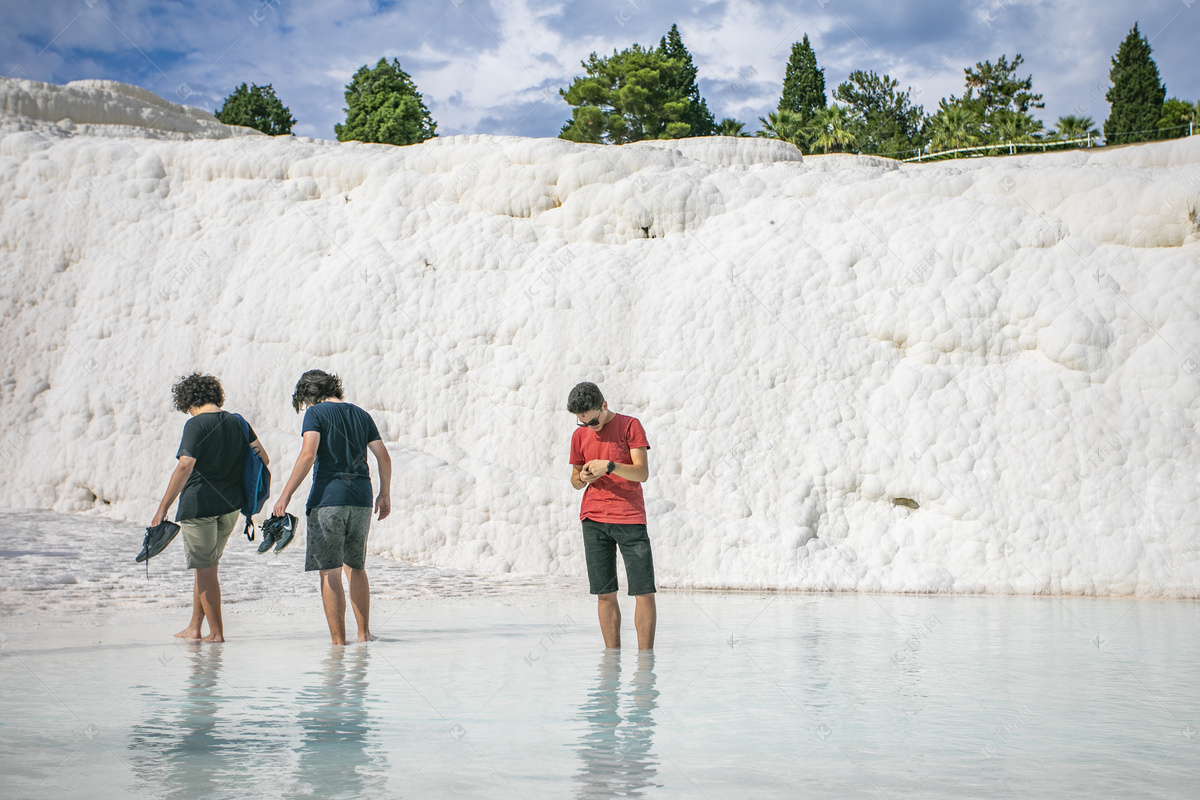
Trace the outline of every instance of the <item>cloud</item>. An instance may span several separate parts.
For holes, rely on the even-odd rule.
[[[941,97],[963,92],[963,67],[1019,52],[1046,104],[1040,115],[1048,125],[1066,113],[1087,113],[1101,124],[1109,109],[1103,98],[1111,56],[1135,20],[1150,37],[1169,95],[1200,99],[1200,79],[1190,62],[1200,24],[1200,4],[1178,0],[1148,0],[1136,8],[1074,1],[940,0],[816,1],[718,0],[714,2],[643,0],[540,3],[533,0],[462,0],[375,2],[364,0],[293,0],[184,2],[53,0],[37,4],[6,4],[0,29],[0,71],[58,83],[84,78],[104,78],[140,85],[165,97],[213,110],[240,82],[270,84],[299,121],[297,134],[333,139],[333,125],[344,118],[343,88],[358,67],[394,56],[414,78],[443,134],[482,132],[555,137],[571,111],[555,94],[583,71],[579,63],[594,51],[604,55],[635,42],[651,47],[677,22],[697,64],[701,89],[713,110],[758,127],[756,119],[775,109],[791,44],[808,33],[825,72],[828,94],[855,68],[888,73],[916,91],[917,101],[931,111]]]

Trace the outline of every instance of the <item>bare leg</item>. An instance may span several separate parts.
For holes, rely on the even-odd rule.
[[[654,593],[650,593],[636,596],[635,621],[639,650],[653,650],[656,625],[656,606]]]
[[[194,571],[193,613],[190,621],[185,629],[176,634],[175,637],[185,639],[200,639],[202,635],[201,630],[204,619],[204,615],[201,604],[200,595],[199,576]]]
[[[358,634],[357,641],[362,642],[372,641],[375,637],[369,631],[369,618],[370,602],[368,577],[366,571],[354,569],[347,566],[344,568],[348,578],[350,602],[358,627]]]
[[[598,614],[601,628],[606,648],[620,648],[620,634],[621,616],[616,593],[598,594]]]
[[[332,570],[321,570],[321,590],[324,609],[333,645],[345,645],[345,622],[346,600],[341,577],[342,570],[340,567]]]
[[[223,623],[221,613],[221,594],[218,576],[218,567],[214,567],[195,570],[201,609],[204,617],[209,621],[210,634],[202,639],[207,642],[224,642],[223,629]]]

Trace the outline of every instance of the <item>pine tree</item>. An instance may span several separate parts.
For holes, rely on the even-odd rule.
[[[250,127],[272,136],[289,134],[296,121],[275,94],[272,85],[260,86],[256,84],[248,88],[245,82],[225,99],[221,109],[213,112],[217,119],[226,124]]]
[[[810,118],[815,110],[826,107],[824,68],[818,68],[815,54],[810,43],[809,38],[806,33],[802,41],[793,44],[789,61],[786,68],[782,95],[778,108],[799,114],[806,119]]]
[[[667,35],[660,40],[659,52],[668,58],[681,62],[681,69],[665,84],[668,92],[688,98],[689,106],[681,120],[689,125],[688,137],[715,135],[716,129],[716,122],[705,101],[701,96],[696,80],[697,71],[690,53],[683,42],[677,26],[673,24]]]
[[[857,149],[863,153],[901,156],[922,148],[927,141],[922,132],[925,115],[923,107],[911,105],[909,91],[897,92],[898,82],[886,75],[857,70],[850,73],[848,80],[835,88],[834,97],[846,103],[857,120],[854,130]]]
[[[576,77],[568,88],[559,92],[572,108],[572,119],[563,125],[558,137],[581,143],[620,144],[647,139],[677,139],[691,135],[690,125],[683,120],[692,103],[675,88],[684,62],[668,57],[656,47],[646,49],[636,43],[630,47],[603,59],[593,52],[583,64],[587,77]]]
[[[406,145],[421,142],[436,136],[436,125],[409,75],[401,69],[398,59],[393,58],[391,65],[382,57],[373,69],[364,65],[354,75],[345,92],[347,118],[344,125],[335,125],[335,133],[339,141],[355,141]]]
[[[1158,126],[1166,93],[1156,64],[1152,58],[1150,44],[1135,24],[1113,57],[1110,78],[1113,84],[1105,95],[1112,108],[1104,126],[1106,144],[1146,141],[1159,138]]]

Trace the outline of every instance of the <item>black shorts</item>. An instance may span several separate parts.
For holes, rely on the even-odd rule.
[[[582,524],[586,560],[591,595],[614,593],[619,590],[616,565],[616,547],[620,548],[629,585],[627,593],[631,596],[655,593],[653,560],[646,524],[628,524],[606,523],[583,519]]]

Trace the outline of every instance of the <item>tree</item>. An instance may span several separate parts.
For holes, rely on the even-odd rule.
[[[771,138],[780,138],[791,142],[805,152],[810,151],[811,143],[809,132],[817,111],[826,107],[824,69],[817,66],[817,59],[806,33],[801,42],[793,43],[784,78],[782,93],[775,115],[769,114],[767,119],[759,118],[764,127],[758,134]],[[773,116],[782,121],[784,134],[780,135],[769,122]]]
[[[1023,62],[1023,56],[1018,52],[1010,64],[1006,55],[1001,55],[993,65],[990,61],[978,62],[975,67],[964,69],[966,92],[959,102],[978,117],[981,137],[989,142],[1016,141],[1007,138],[1000,128],[1009,133],[1017,132],[1021,135],[1033,135],[1044,127],[1028,112],[1034,108],[1044,108],[1043,95],[1032,92],[1032,75],[1017,79],[1016,72]]]
[[[743,132],[744,123],[731,118],[723,118],[716,128],[715,135],[721,136],[746,137],[750,134]]]
[[[990,138],[996,142],[1010,142],[1015,143],[1036,141],[1042,137],[1044,124],[1027,113],[1021,113],[1008,109],[999,109],[990,116]]]
[[[790,57],[785,72],[782,95],[778,107],[781,111],[785,110],[800,114],[807,119],[812,116],[816,109],[826,107],[824,68],[818,68],[815,53],[812,48],[807,33],[801,42],[793,44]]]
[[[835,152],[844,152],[844,147],[854,141],[855,137],[853,131],[859,121],[851,115],[847,107],[833,104],[815,112],[808,126],[807,134],[813,148],[821,148],[826,155],[832,147]]]
[[[1161,138],[1176,138],[1189,135],[1190,125],[1196,121],[1197,111],[1200,104],[1194,104],[1172,97],[1164,102],[1161,111],[1161,115],[1157,126]]]
[[[691,101],[675,89],[684,63],[668,57],[657,49],[647,49],[635,44],[630,48],[601,59],[593,52],[587,61],[581,62],[587,73],[587,77],[576,77],[569,88],[559,92],[573,108],[572,120],[564,124],[559,137],[578,142],[618,144],[647,139],[673,139],[689,136],[690,126],[684,119]]]
[[[856,70],[834,92],[835,98],[844,102],[855,119],[853,131],[859,152],[874,154],[894,154],[921,149],[927,142],[922,132],[925,116],[923,107],[910,105],[909,91],[897,92],[898,82],[886,75]]]
[[[1055,130],[1051,132],[1050,137],[1065,140],[1081,138],[1089,136],[1099,137],[1100,133],[1094,126],[1094,120],[1089,116],[1066,115],[1058,118]]]
[[[373,69],[365,65],[356,72],[345,88],[346,110],[346,123],[335,125],[335,133],[339,141],[355,141],[407,145],[421,142],[436,136],[436,125],[411,78],[400,66],[398,59],[393,58],[390,64],[382,57]]]
[[[978,113],[959,102],[942,100],[939,104],[939,111],[930,120],[931,145],[934,150],[950,150],[977,144],[981,138]]]
[[[1136,22],[1111,61],[1110,78],[1112,85],[1105,95],[1112,109],[1104,124],[1105,144],[1113,144],[1153,140],[1159,138],[1158,123],[1161,118],[1165,92],[1148,40],[1140,33]]]
[[[226,124],[250,127],[272,136],[290,134],[292,128],[297,122],[275,94],[272,85],[260,86],[256,84],[248,88],[245,82],[225,99],[221,108],[213,113],[217,119]]]
[[[808,139],[805,130],[805,120],[800,114],[787,110],[781,110],[774,112],[770,112],[767,118],[758,117],[762,128],[756,133],[757,137],[778,139],[789,142],[799,147],[807,147]]]
[[[690,53],[682,41],[677,25],[673,24],[667,35],[660,40],[659,51],[666,57],[680,62],[680,69],[668,79],[667,88],[669,93],[687,97],[690,105],[681,120],[689,125],[688,137],[713,135],[717,129],[714,118],[700,92],[696,82],[697,72]]]

